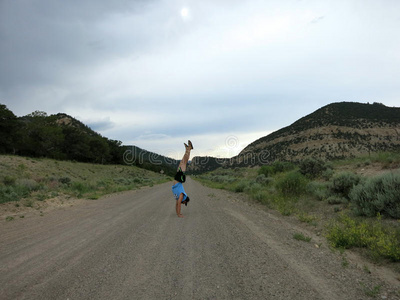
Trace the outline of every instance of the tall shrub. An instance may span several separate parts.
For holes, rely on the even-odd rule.
[[[353,188],[349,195],[352,204],[354,204],[353,208],[358,215],[371,216],[369,217],[376,216],[378,213],[398,219],[400,218],[400,172],[395,173],[390,173],[370,178],[364,182],[361,183]]]
[[[293,171],[286,174],[281,178],[277,181],[276,186],[277,189],[282,193],[286,195],[296,195],[303,194],[306,190],[307,185],[308,181],[304,176],[297,171]]]
[[[321,175],[327,168],[324,162],[323,161],[312,158],[307,158],[300,162],[300,173],[309,178],[315,178]]]
[[[361,179],[361,176],[350,172],[343,172],[335,175],[331,180],[329,187],[330,191],[334,194],[344,197],[344,198],[349,199],[349,194],[353,187],[360,183]]]

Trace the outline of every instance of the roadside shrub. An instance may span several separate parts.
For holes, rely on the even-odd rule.
[[[267,192],[263,190],[258,190],[260,191],[255,192],[252,196],[253,199],[261,203],[266,204],[267,204],[268,200],[267,201],[268,197],[268,193]]]
[[[133,179],[133,182],[136,183],[142,183],[143,181],[143,179],[139,177],[137,177]]]
[[[321,201],[327,197],[327,187],[325,183],[323,183],[315,181],[312,181],[308,183],[306,187],[306,192]]]
[[[371,217],[375,216],[379,213],[393,218],[400,219],[400,172],[396,173],[390,173],[370,178],[367,180],[354,187],[349,196],[354,210],[357,214]]]
[[[22,188],[23,189],[25,189],[30,192],[38,190],[40,187],[38,183],[35,180],[31,179],[20,179],[16,181],[16,185]]]
[[[62,184],[69,185],[71,183],[71,179],[68,177],[62,177],[57,180]]]
[[[13,201],[18,201],[22,198],[28,197],[31,193],[40,189],[41,189],[41,185],[38,184],[35,180],[29,179],[17,179],[15,185],[9,186],[0,186],[0,203],[3,203]]]
[[[263,174],[261,174],[256,177],[256,182],[261,184],[265,184],[264,183],[266,179],[266,176]]]
[[[341,172],[343,173],[336,174],[331,180],[329,188],[332,193],[336,195],[338,195],[347,199],[349,199],[349,194],[352,188],[356,185],[361,182],[361,176],[350,172]]]
[[[265,175],[263,176],[268,177],[274,174],[275,174],[274,171],[273,167],[269,165],[265,166],[262,166],[258,171],[259,176],[260,175]]]
[[[248,185],[245,181],[241,181],[239,182],[235,185],[233,189],[235,191],[233,192],[239,193],[244,192],[244,191]]]
[[[129,185],[131,183],[130,180],[129,180],[126,178],[120,177],[122,178],[115,178],[113,179],[114,183],[124,185]]]
[[[327,181],[331,179],[334,174],[334,171],[330,168],[326,169],[325,171],[323,171],[321,175],[323,179],[327,180]]]
[[[265,180],[265,185],[269,185],[275,182],[275,179],[271,177],[267,177]]]
[[[302,194],[306,191],[307,181],[307,180],[303,175],[296,171],[293,171],[286,174],[276,182],[276,187],[278,191],[285,195],[297,195]]]
[[[321,160],[316,159],[312,158],[307,158],[302,161],[301,161],[299,166],[300,168],[300,173],[305,176],[312,179],[317,177],[321,175],[323,171],[325,171],[327,168],[324,162]]]
[[[0,203],[4,203],[13,201],[17,201],[20,199],[20,195],[16,192],[14,187],[10,186],[0,186]]]
[[[93,190],[88,184],[80,182],[73,182],[70,187],[73,192],[75,192],[76,196],[78,197],[82,197],[84,194],[89,192]]]
[[[265,177],[265,175],[263,174],[257,176],[255,181],[260,184],[264,186],[266,186],[273,182],[274,180],[273,178],[269,177]]]
[[[258,183],[254,182],[250,182],[250,184],[246,186],[245,190],[243,190],[251,195],[253,195],[259,191],[262,190],[262,186]]]
[[[348,203],[348,200],[345,198],[344,198],[336,195],[332,195],[327,198],[327,202],[332,205],[343,204]]]
[[[16,178],[14,177],[9,176],[5,176],[3,179],[3,183],[8,186],[14,185],[16,181]]]

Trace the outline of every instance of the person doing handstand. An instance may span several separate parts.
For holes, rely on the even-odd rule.
[[[182,183],[186,182],[186,178],[185,174],[187,165],[190,156],[190,152],[193,148],[193,144],[189,139],[188,144],[184,143],[185,147],[185,153],[178,167],[177,172],[174,178],[172,189],[173,194],[176,200],[176,212],[178,217],[182,218],[184,217],[181,213],[181,205],[183,204],[187,205],[190,200],[185,191]]]

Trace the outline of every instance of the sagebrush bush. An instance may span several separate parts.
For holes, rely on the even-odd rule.
[[[256,177],[256,182],[261,184],[265,184],[264,183],[266,179],[266,176],[263,174],[261,174]]]
[[[74,182],[70,185],[70,189],[75,193],[75,196],[80,197],[78,198],[83,197],[84,194],[91,192],[96,189],[93,188],[93,187],[86,183],[80,182]]]
[[[14,185],[16,182],[16,178],[11,176],[5,176],[3,179],[3,183],[6,185],[11,186],[9,185]]]
[[[270,184],[274,181],[274,179],[270,177],[267,177],[263,174],[261,174],[256,177],[256,183],[258,183],[262,185],[266,186]]]
[[[361,176],[350,172],[341,172],[343,173],[339,173],[332,177],[330,182],[329,189],[333,195],[336,195],[349,199],[349,194],[353,187],[360,183],[361,179]]]
[[[324,200],[327,196],[327,185],[324,183],[319,182],[315,181],[312,181],[308,183],[306,187],[306,192],[311,195],[315,197],[319,200]]]
[[[22,187],[20,188],[25,189],[29,191],[35,191],[39,189],[40,187],[38,183],[35,180],[31,179],[19,179],[16,181],[16,185]]]
[[[352,190],[349,195],[354,210],[357,214],[371,217],[375,216],[379,213],[393,218],[400,219],[400,172],[395,173],[390,173],[370,178],[356,186]]]
[[[263,188],[261,184],[254,182],[250,182],[246,187],[244,191],[250,194],[251,195],[255,194],[256,193],[261,190],[263,189],[261,188]]]
[[[274,174],[275,174],[272,166],[268,165],[267,166],[263,166],[258,170],[258,174],[260,175],[264,175],[266,177],[270,176]]]
[[[321,175],[323,179],[327,180],[327,181],[331,179],[334,174],[334,173],[333,169],[329,168],[327,169],[324,171],[323,171]]]
[[[260,190],[256,192],[252,195],[252,197],[253,199],[260,202],[264,204],[267,204],[268,200],[268,193],[264,190]]]
[[[61,177],[57,180],[62,184],[69,185],[71,183],[71,179],[68,177]]]
[[[20,179],[22,180],[17,180],[15,185],[11,186],[0,186],[0,203],[3,203],[13,201],[18,201],[22,198],[28,197],[31,193],[31,192],[39,190],[41,188],[39,184],[35,181],[30,179]]]
[[[21,197],[17,192],[13,186],[0,186],[0,203],[3,203],[13,201],[18,201]]]
[[[334,195],[332,195],[327,198],[327,202],[332,205],[343,204],[348,203],[348,200],[345,198],[340,196]]]
[[[239,193],[244,192],[245,188],[246,189],[248,185],[248,183],[244,181],[242,181],[238,182],[233,188],[234,192]]]
[[[137,177],[133,179],[133,182],[136,183],[142,183],[143,181],[143,179],[139,177]]]
[[[321,175],[327,168],[324,161],[312,158],[307,158],[302,161],[301,161],[299,166],[301,174],[309,178],[315,178]]]
[[[293,171],[286,174],[282,177],[277,180],[276,185],[277,190],[286,195],[298,195],[303,194],[306,190],[306,188],[308,181],[303,175],[296,171]]]

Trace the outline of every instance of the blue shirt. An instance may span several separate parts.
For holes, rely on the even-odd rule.
[[[183,198],[182,202],[186,201],[187,195],[183,187],[182,183],[179,182],[172,186],[172,191],[175,198],[177,201],[179,198],[180,194],[183,194]]]

